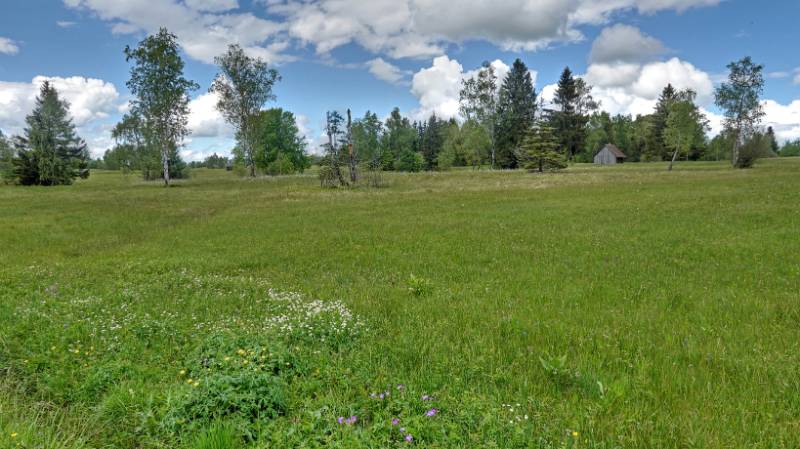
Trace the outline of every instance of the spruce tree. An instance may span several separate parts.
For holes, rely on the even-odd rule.
[[[559,142],[554,133],[554,129],[546,123],[540,123],[535,126],[530,128],[518,151],[518,156],[521,166],[529,171],[536,171],[540,172],[563,169],[567,167],[566,162],[561,150]]]
[[[559,108],[550,114],[550,124],[555,130],[567,159],[572,160],[574,156],[583,150],[586,136],[586,125],[588,121],[588,114],[599,106],[591,95],[592,86],[588,85],[581,79],[574,77],[571,71],[567,66],[561,74],[553,102]]]
[[[86,178],[89,174],[88,165],[88,151],[85,143],[76,133],[74,125],[69,117],[68,103],[60,99],[55,88],[46,80],[42,86],[33,111],[26,118],[27,125],[22,136],[16,142],[16,156],[13,161],[14,167],[14,175],[21,185],[69,185],[78,177]]]
[[[520,59],[516,59],[511,69],[501,85],[498,106],[498,124],[496,129],[497,161],[498,167],[511,169],[519,167],[515,152],[525,136],[526,130],[530,129],[534,124],[537,107],[537,96],[530,72],[525,64]]]
[[[7,184],[13,181],[14,177],[13,166],[13,162],[14,152],[10,141],[5,136],[0,129],[0,181]]]
[[[652,115],[651,127],[647,137],[647,143],[646,152],[650,159],[662,160],[669,158],[670,150],[665,143],[664,138],[664,130],[666,129],[671,109],[674,103],[679,100],[679,95],[676,89],[669,83],[663,90],[658,100],[655,111]]]

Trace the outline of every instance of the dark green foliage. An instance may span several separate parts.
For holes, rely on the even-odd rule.
[[[46,80],[42,86],[34,109],[26,119],[27,126],[22,137],[15,142],[16,156],[13,160],[15,178],[21,185],[43,185],[47,186],[72,184],[77,177],[87,178],[89,174],[88,165],[89,155],[84,142],[76,135],[74,126],[68,115],[68,104],[60,99],[57,92]]]
[[[671,157],[671,153],[664,141],[664,130],[666,129],[670,111],[673,103],[678,100],[678,93],[672,85],[668,84],[663,90],[658,100],[655,111],[651,116],[649,125],[649,131],[646,138],[646,144],[645,151],[646,159],[651,161],[666,160]]]
[[[11,143],[0,130],[0,182],[7,184],[13,182],[14,178],[13,164],[14,152],[13,147]]]
[[[499,96],[497,118],[497,125],[495,129],[496,153],[496,163],[498,167],[509,169],[517,168],[518,164],[515,151],[525,136],[525,132],[533,126],[537,109],[537,96],[529,69],[520,59],[516,59],[510,71],[501,85]]]
[[[226,420],[234,424],[241,435],[251,438],[256,436],[256,428],[264,422],[285,414],[288,409],[287,400],[287,379],[299,373],[297,359],[283,346],[273,339],[230,334],[216,334],[207,338],[186,361],[186,369],[182,375],[184,386],[177,399],[171,403],[163,424],[170,430],[178,433],[208,428],[211,423]]]
[[[770,145],[770,150],[769,157],[773,157],[777,156],[780,151],[780,146],[777,140],[773,127],[769,126],[767,129],[766,135],[769,141]]]
[[[563,169],[567,167],[566,161],[562,151],[560,151],[559,143],[553,133],[553,129],[545,123],[540,123],[529,130],[518,152],[518,158],[522,167],[530,171],[536,171],[540,172]]]
[[[772,151],[772,144],[769,134],[758,132],[749,137],[741,146],[739,153],[739,157],[735,166],[737,168],[750,168],[755,165],[756,161],[761,158],[771,157]]]
[[[297,126],[294,114],[279,108],[274,108],[259,112],[255,126],[257,130],[256,139],[254,145],[253,156],[257,167],[270,175],[287,174],[301,172],[310,167],[310,162],[305,152],[306,143]],[[238,161],[245,163],[246,157],[238,148],[235,154]]]
[[[362,119],[358,119],[352,125],[353,143],[357,150],[361,161],[367,164],[367,167],[372,170],[383,169],[382,154],[382,148],[381,141],[384,135],[384,129],[383,124],[378,118],[377,114],[367,111]]]
[[[230,160],[226,157],[218,155],[215,153],[205,158],[202,164],[203,167],[211,169],[224,169],[228,167]]]
[[[781,157],[795,157],[800,156],[800,139],[788,142],[781,148],[780,153],[779,153]]]
[[[561,74],[553,102],[558,108],[549,112],[549,126],[553,128],[554,132],[567,159],[571,160],[584,149],[586,136],[586,124],[588,120],[587,114],[599,107],[591,95],[591,86],[586,85],[582,79],[574,77],[571,71],[567,66]]]
[[[419,150],[424,160],[424,170],[433,170],[437,168],[437,158],[443,147],[446,135],[445,134],[448,124],[446,121],[439,119],[434,113],[426,123],[420,125],[419,132]]]
[[[421,171],[425,168],[426,160],[421,154],[406,148],[398,157],[394,163],[395,171],[413,172],[417,172]]]
[[[399,170],[396,166],[395,162],[402,154],[415,151],[416,142],[418,137],[417,132],[409,120],[401,115],[399,108],[395,108],[391,113],[385,124],[385,131],[382,142],[383,152],[382,156],[383,166],[385,170]]]

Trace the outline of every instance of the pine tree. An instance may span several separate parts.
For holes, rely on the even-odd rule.
[[[33,111],[26,118],[27,127],[24,131],[24,136],[17,140],[16,156],[13,161],[14,167],[14,174],[20,184],[27,185],[69,185],[78,177],[86,178],[89,174],[88,165],[89,156],[86,145],[82,139],[77,136],[74,125],[68,115],[68,103],[60,99],[55,88],[46,80],[42,86]]]
[[[534,124],[537,107],[537,96],[530,72],[527,67],[520,59],[516,59],[510,71],[504,80],[500,89],[498,107],[498,124],[496,129],[497,161],[498,167],[512,169],[518,167],[518,161],[515,154],[515,150],[520,144],[525,136],[526,130],[530,129]]]
[[[535,126],[530,128],[518,151],[518,156],[521,166],[529,171],[534,171],[543,172],[546,170],[559,170],[567,167],[565,159],[560,148],[560,144],[554,134],[554,129],[550,126],[544,123],[540,123]]]

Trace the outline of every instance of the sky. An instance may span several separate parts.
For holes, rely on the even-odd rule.
[[[425,119],[432,113],[448,118],[458,116],[458,93],[462,80],[475,74],[483,61],[490,61],[502,78],[517,57],[524,61],[534,76],[536,88],[545,101],[551,99],[560,73],[566,65],[590,84],[604,111],[634,115],[650,113],[665,84],[694,89],[715,133],[721,129],[722,118],[713,101],[715,87],[725,80],[727,64],[748,55],[765,67],[766,83],[763,99],[766,125],[773,126],[780,141],[800,139],[800,30],[794,24],[800,13],[800,0],[552,0],[3,0],[0,4],[0,130],[7,135],[20,133],[42,82],[49,79],[70,104],[71,117],[95,157],[114,145],[109,132],[127,109],[131,97],[126,85],[130,68],[122,51],[164,26],[178,36],[186,64],[185,75],[202,87],[191,94],[190,135],[181,154],[188,160],[200,160],[213,153],[227,155],[234,144],[232,131],[215,109],[216,98],[207,91],[217,72],[212,60],[232,43],[239,43],[252,56],[262,58],[279,71],[282,78],[275,88],[276,101],[266,105],[293,111],[313,153],[318,150],[326,110],[352,109],[355,118],[370,110],[385,118],[395,106],[412,119]]]

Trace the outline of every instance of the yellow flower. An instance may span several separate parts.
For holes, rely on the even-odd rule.
[[[242,356],[246,354],[246,351],[242,349],[240,349],[236,352],[241,356]]]
[[[178,373],[182,376],[186,374],[186,370],[180,370],[180,373]]]
[[[572,435],[574,438],[578,438],[579,434],[577,431],[573,431],[572,434]]]
[[[194,382],[193,379],[189,378],[191,379],[189,379],[185,382],[188,384],[192,384]]]
[[[14,432],[10,434],[11,438],[16,438],[18,435],[18,433]]]
[[[231,357],[227,356],[225,358],[224,356],[224,361],[228,361],[231,359],[229,358]]]

